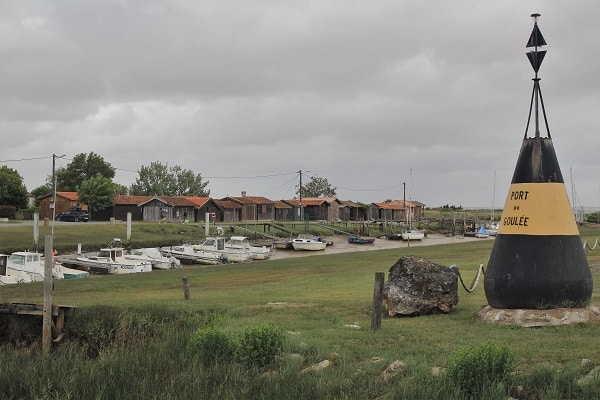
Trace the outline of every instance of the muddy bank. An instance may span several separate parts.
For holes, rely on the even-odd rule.
[[[329,242],[333,242],[333,245],[328,246],[324,251],[301,251],[274,249],[272,251],[272,259],[277,259],[293,257],[301,257],[317,255],[342,253],[346,252],[369,251],[387,249],[416,247],[441,244],[462,243],[469,241],[493,240],[493,237],[483,239],[479,238],[458,236],[452,237],[436,234],[430,234],[422,240],[408,242],[400,240],[375,239],[375,242],[371,244],[351,244],[347,242],[347,236],[329,236],[323,238]]]

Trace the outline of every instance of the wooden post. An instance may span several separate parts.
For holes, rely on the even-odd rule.
[[[45,234],[45,249],[44,253],[45,258],[44,269],[44,286],[43,309],[43,317],[42,348],[43,352],[47,353],[51,350],[52,340],[52,271],[52,267],[54,262],[53,257],[53,234]]]
[[[385,274],[384,272],[377,272],[375,275],[373,302],[372,317],[371,326],[373,330],[377,330],[381,327],[382,307],[382,294],[384,282]]]
[[[187,277],[182,277],[183,287],[184,294],[184,298],[187,300],[189,300],[190,296],[190,290],[189,286],[188,279]]]

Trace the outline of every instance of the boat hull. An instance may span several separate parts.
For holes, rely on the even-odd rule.
[[[316,251],[325,250],[327,244],[325,242],[321,242],[313,241],[312,242],[298,241],[294,240],[293,242],[292,240],[292,247],[294,250],[307,251]]]

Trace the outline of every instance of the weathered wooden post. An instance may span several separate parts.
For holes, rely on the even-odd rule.
[[[371,326],[373,330],[377,330],[381,327],[382,307],[382,294],[384,282],[385,274],[384,272],[377,272],[375,275],[374,289],[373,302],[372,317]]]
[[[45,252],[44,273],[44,288],[43,311],[43,315],[42,348],[43,352],[47,353],[51,350],[52,332],[51,330],[52,326],[52,281],[53,251],[53,234],[45,234],[45,247],[44,254]]]
[[[183,286],[184,298],[187,300],[189,300],[190,296],[190,290],[189,286],[188,279],[187,277],[182,277]]]

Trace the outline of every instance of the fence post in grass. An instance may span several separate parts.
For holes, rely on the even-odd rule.
[[[42,323],[42,349],[44,353],[50,352],[52,344],[52,270],[54,259],[52,252],[53,246],[53,234],[46,234],[45,239],[45,247],[44,254],[45,258],[44,265],[44,289]]]
[[[182,277],[183,286],[184,298],[187,300],[189,300],[190,296],[190,290],[189,286],[188,279],[187,277]]]
[[[372,316],[371,327],[374,331],[381,327],[382,308],[382,294],[384,282],[385,274],[384,272],[377,272],[375,275],[373,302]]]

